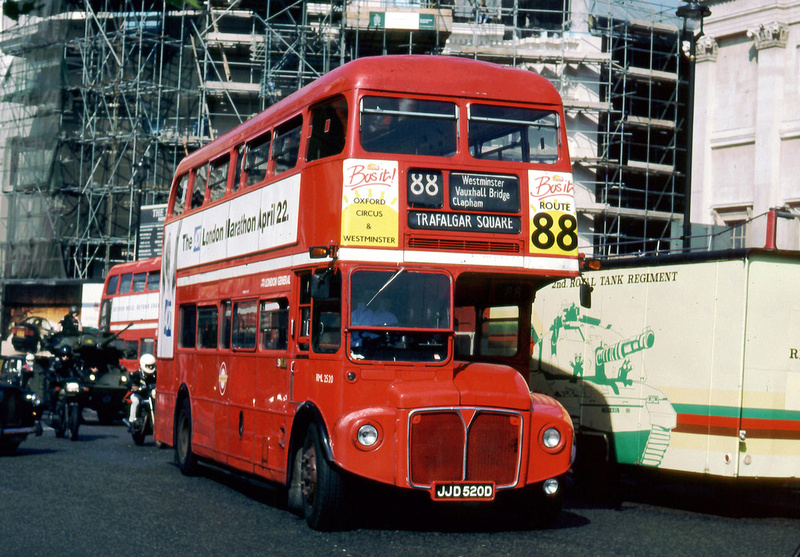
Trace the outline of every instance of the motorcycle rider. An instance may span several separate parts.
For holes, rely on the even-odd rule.
[[[73,357],[73,353],[72,348],[68,345],[62,345],[55,349],[56,358],[52,360],[47,371],[47,377],[49,385],[48,392],[48,402],[50,410],[53,411],[55,404],[55,397],[51,395],[56,385],[60,383],[63,379],[79,375],[78,363]]]
[[[21,386],[29,390],[35,373],[35,357],[32,353],[28,353],[25,358],[25,363],[22,368],[21,373]]]
[[[123,422],[131,431],[136,420],[136,413],[138,406],[144,397],[148,396],[149,390],[155,388],[156,380],[156,358],[151,354],[143,354],[139,361],[139,369],[131,374],[131,383],[130,387],[131,391],[131,405],[128,419],[123,419]],[[145,394],[141,394],[139,390],[145,390]]]

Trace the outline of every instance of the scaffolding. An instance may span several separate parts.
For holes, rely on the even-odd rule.
[[[582,247],[601,255],[647,249],[669,237],[683,213],[681,150],[679,30],[671,12],[654,9],[650,3],[577,0],[488,0],[485,13],[473,1],[365,0],[308,2],[265,0],[207,0],[201,9],[179,8],[159,0],[44,0],[0,31],[0,186],[0,260],[3,280],[46,278],[100,280],[113,264],[136,258],[139,208],[166,202],[173,171],[182,157],[328,71],[354,58],[385,54],[436,54],[476,58],[528,69],[548,77],[563,94],[574,169]]]

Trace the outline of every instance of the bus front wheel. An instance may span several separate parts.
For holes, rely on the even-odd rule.
[[[312,424],[308,429],[302,451],[300,455],[301,460],[299,468],[300,476],[300,490],[303,503],[303,513],[309,526],[316,530],[333,530],[345,527],[349,519],[346,498],[346,491],[345,480],[340,471],[333,467],[327,460],[324,455],[320,432],[317,425]]]
[[[175,441],[175,461],[177,466],[184,475],[191,476],[196,472],[196,458],[192,451],[191,440],[192,431],[191,414],[191,408],[188,398],[184,398],[180,407],[176,424]]]

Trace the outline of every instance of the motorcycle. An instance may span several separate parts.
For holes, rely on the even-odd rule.
[[[55,402],[50,418],[50,426],[54,429],[56,437],[62,438],[66,435],[72,441],[77,441],[82,411],[81,396],[83,389],[80,379],[73,377],[63,379],[55,385],[53,394]]]
[[[135,444],[139,446],[143,445],[147,435],[152,435],[155,421],[155,386],[142,386],[136,391],[141,398],[136,410],[135,420],[130,425],[131,434]]]

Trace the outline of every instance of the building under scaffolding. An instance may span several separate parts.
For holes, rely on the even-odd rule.
[[[183,156],[333,68],[357,57],[399,53],[436,54],[476,58],[530,69],[550,79],[562,93],[566,107],[583,249],[601,255],[652,249],[681,229],[683,214],[682,88],[679,23],[672,8],[658,8],[642,1],[488,0],[486,13],[477,14],[473,0],[443,2],[356,0],[347,1],[205,0],[202,10],[156,0],[45,0],[32,4],[4,1],[4,28],[0,35],[0,279],[5,284],[27,279],[100,281],[111,265],[137,257],[137,231],[141,207],[166,203],[172,172]]]

